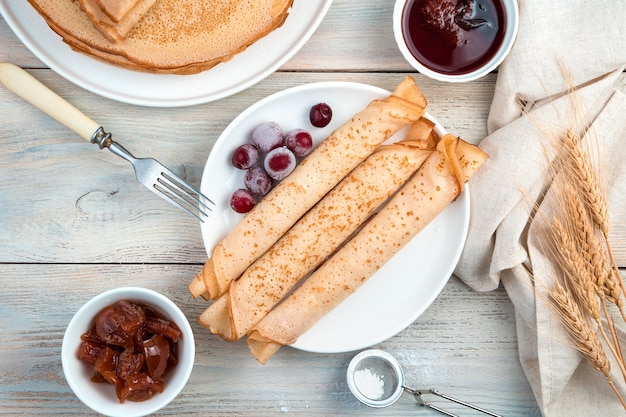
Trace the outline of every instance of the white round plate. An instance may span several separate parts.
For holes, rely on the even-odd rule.
[[[466,238],[469,222],[469,190],[466,186],[463,193],[392,259],[353,294],[297,340],[292,346],[298,349],[322,353],[333,353],[357,350],[382,342],[407,327],[427,309],[443,288],[457,264]],[[205,247],[209,255],[215,246],[242,217],[230,208],[229,202],[232,191],[243,186],[244,172],[232,167],[230,160],[235,147],[250,141],[250,132],[258,125],[267,121],[276,121],[287,131],[298,127],[309,129],[316,144],[365,107],[371,100],[388,96],[388,91],[364,84],[340,82],[325,82],[298,86],[272,95],[251,106],[233,120],[221,134],[208,157],[201,183],[201,191],[216,203],[213,213],[201,226]],[[308,114],[310,107],[318,102],[327,102],[334,111],[330,125],[320,130],[310,125]],[[394,141],[402,138],[399,132],[388,141]],[[443,128],[437,123],[437,133],[444,133]]]
[[[0,0],[0,12],[15,34],[29,50],[54,71],[71,82],[96,94],[125,103],[155,107],[175,107],[199,104],[217,100],[240,92],[262,80],[278,69],[302,48],[318,27],[330,7],[332,0],[295,0],[287,18],[282,26],[258,41],[230,60],[201,73],[192,75],[155,74],[128,70],[102,62],[72,50],[45,22],[27,1]]]

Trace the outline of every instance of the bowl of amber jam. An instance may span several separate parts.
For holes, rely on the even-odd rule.
[[[64,375],[71,389],[82,402],[96,412],[109,416],[119,416],[136,417],[149,415],[165,407],[179,394],[189,379],[195,359],[195,341],[189,322],[180,309],[167,297],[150,289],[135,287],[120,287],[97,295],[82,306],[71,319],[63,338],[61,355]]]
[[[463,82],[475,80],[495,70],[509,53],[515,41],[519,25],[519,8],[516,0],[397,0],[394,7],[393,20],[394,36],[399,49],[406,60],[419,72],[433,79],[450,82]]]

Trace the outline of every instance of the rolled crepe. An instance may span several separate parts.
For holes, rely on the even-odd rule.
[[[416,146],[420,146],[427,149],[434,149],[439,139],[434,129],[435,124],[432,120],[422,117],[411,125],[408,130],[406,136],[405,142],[413,141]]]
[[[447,135],[437,144],[437,149],[411,179],[389,202],[379,213],[375,216],[348,242],[251,330],[247,340],[248,347],[258,361],[264,363],[283,345],[292,344],[321,318],[351,294],[390,259],[461,193],[462,186],[482,164],[487,155],[477,148],[451,135]]]
[[[201,296],[206,299],[213,299],[225,293],[231,281],[236,280],[253,262],[270,248],[303,215],[371,153],[397,131],[416,121],[424,114],[427,101],[411,77],[407,76],[388,98],[373,101],[364,109],[335,131],[319,145],[298,165],[294,171],[267,195],[217,244],[205,266],[188,287],[194,297]]]
[[[271,248],[248,268],[238,280],[231,282],[228,292],[224,294],[201,315],[199,321],[212,332],[230,341],[236,340],[243,336],[275,306],[292,288],[330,255],[363,224],[372,213],[411,177],[435,149],[426,150],[412,144],[397,143],[392,145],[383,145],[350,173],[317,204],[310,210]]]

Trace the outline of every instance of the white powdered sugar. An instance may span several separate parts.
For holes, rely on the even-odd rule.
[[[380,376],[374,373],[369,369],[361,369],[354,372],[354,379],[357,389],[366,397],[372,400],[380,400],[384,393],[384,376]]]

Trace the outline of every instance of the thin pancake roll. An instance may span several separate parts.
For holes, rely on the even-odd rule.
[[[370,102],[367,107],[355,115],[323,141],[298,165],[294,171],[267,195],[217,244],[203,268],[189,285],[190,292],[195,297],[201,296],[206,299],[217,298],[227,291],[231,282],[235,280],[258,258],[268,250],[312,207],[362,161],[397,131],[417,121],[425,112],[427,101],[411,77],[407,76],[388,97]]]
[[[223,295],[201,315],[199,321],[213,332],[230,341],[236,340],[243,336],[263,317],[302,279],[319,265],[361,226],[374,211],[411,177],[434,150],[400,142],[395,144],[381,146],[347,176],[317,204],[309,211],[269,250],[248,268],[238,280],[231,282],[228,292]]]
[[[258,362],[265,363],[281,346],[292,344],[320,319],[355,291],[427,225],[433,219],[458,197],[463,190],[463,186],[478,169],[487,157],[480,149],[451,135],[447,135],[437,144],[437,151],[432,154],[417,172],[388,203],[383,209],[329,259],[323,264],[291,294],[255,326],[249,333],[247,340],[248,347]]]

